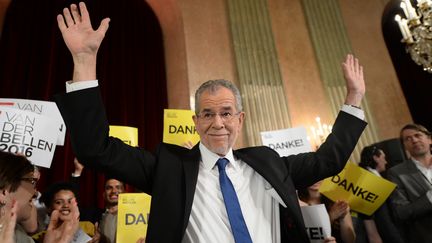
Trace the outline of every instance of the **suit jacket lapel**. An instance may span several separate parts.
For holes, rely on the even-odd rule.
[[[416,182],[422,187],[426,190],[430,190],[429,189],[431,186],[431,184],[426,178],[423,174],[417,167],[414,161],[409,160],[406,164],[406,171],[412,179],[412,180]]]
[[[294,186],[290,183],[288,183],[289,179],[287,174],[286,169],[280,168],[281,163],[278,161],[268,161],[272,158],[260,158],[256,157],[252,158],[246,154],[239,151],[234,151],[234,155],[246,163],[250,166],[266,180],[276,191],[284,202],[290,212],[297,218],[302,218],[299,207],[298,201],[296,197],[292,197],[291,195],[295,195],[296,193]],[[304,222],[297,222],[302,224]]]

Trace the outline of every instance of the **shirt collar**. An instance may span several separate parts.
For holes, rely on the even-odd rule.
[[[378,171],[377,170],[370,167],[367,167],[368,170],[372,173],[380,177],[382,177]]]
[[[413,161],[417,168],[418,168],[423,171],[426,171],[432,169],[432,167],[428,167],[430,168],[424,166],[424,164],[417,160],[413,158],[410,159]]]
[[[228,152],[225,156],[222,157],[212,152],[202,143],[200,143],[199,146],[202,161],[204,168],[204,169],[209,170],[213,169],[216,164],[217,160],[220,158],[225,158],[229,160],[230,162],[229,164],[233,166],[235,170],[238,166],[237,162],[234,158],[234,157],[232,149],[231,147]]]

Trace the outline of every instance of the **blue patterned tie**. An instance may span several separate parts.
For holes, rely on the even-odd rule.
[[[228,177],[225,170],[226,165],[230,162],[225,158],[218,159],[217,164],[219,171],[219,177],[220,185],[224,200],[229,220],[235,241],[237,243],[252,243],[252,241],[245,222],[243,217],[237,196],[232,183]]]

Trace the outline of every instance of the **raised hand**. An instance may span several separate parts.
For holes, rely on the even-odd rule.
[[[0,209],[0,242],[7,243],[14,243],[15,241],[14,236],[17,217],[17,210],[18,206],[16,201],[12,201],[10,206],[7,204],[2,206]]]
[[[76,157],[75,156],[73,163],[74,161],[74,173],[73,173],[75,177],[77,177],[81,176],[82,172],[84,168],[84,166],[80,163]]]
[[[183,144],[182,146],[186,148],[191,149],[195,146],[194,145],[191,141],[188,141],[184,143]]]
[[[96,59],[98,50],[109,26],[110,19],[106,18],[102,20],[100,25],[97,30],[93,30],[91,23],[90,17],[85,4],[82,2],[79,3],[79,11],[77,5],[71,4],[70,9],[66,8],[63,9],[63,15],[59,14],[57,18],[58,25],[64,40],[69,50],[72,55],[75,67],[73,81],[91,80],[96,79]]]
[[[86,243],[97,243],[101,241],[101,235],[98,222],[96,222],[94,226],[95,227],[94,231],[94,235],[91,240]]]
[[[60,214],[58,210],[54,210],[51,214],[50,222],[48,227],[47,232],[44,238],[44,243],[67,243],[71,242],[75,233],[79,227],[79,212],[77,204],[76,199],[73,199],[71,207],[71,211],[69,215],[68,215],[62,220],[59,219]]]
[[[359,63],[358,59],[352,55],[348,54],[345,60],[342,64],[342,68],[347,88],[347,96],[345,102],[345,104],[357,106],[360,106],[363,97],[365,93],[365,85],[363,73],[363,67]]]
[[[98,49],[108,29],[110,19],[108,18],[103,19],[99,27],[95,32],[92,27],[90,17],[86,7],[85,3],[81,2],[79,4],[79,10],[75,4],[71,4],[70,9],[66,8],[63,9],[63,15],[59,14],[57,18],[58,25],[66,44],[73,56],[82,55],[96,55]]]

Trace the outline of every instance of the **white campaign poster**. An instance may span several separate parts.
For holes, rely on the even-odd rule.
[[[306,206],[302,206],[301,209],[307,232],[311,243],[320,243],[324,242],[324,238],[331,236],[331,228],[330,219],[324,204],[317,204],[319,205]]]
[[[263,145],[267,146],[273,149],[278,152],[280,156],[286,156],[294,154],[302,153],[307,152],[311,152],[311,146],[307,138],[307,133],[305,127],[298,127],[294,128],[280,130],[270,131],[261,132],[261,136]]]
[[[92,240],[92,238],[88,235],[87,235],[80,227],[76,233],[75,233],[71,242],[72,243],[83,243],[88,242]]]
[[[54,120],[48,117],[31,112],[2,106],[0,106],[0,150],[13,153],[18,153],[25,156],[34,164],[40,166],[49,168],[55,151],[57,138],[59,133],[58,129],[52,129],[59,127],[59,124]]]
[[[59,125],[58,129],[59,131],[57,140],[56,144],[62,146],[64,145],[65,136],[66,132],[66,126],[64,122],[60,112],[55,102],[43,101],[36,100],[20,99],[4,98],[0,98],[0,106],[7,106],[13,108],[36,113],[40,115],[44,115],[49,117],[55,120]]]

